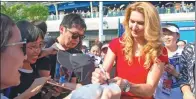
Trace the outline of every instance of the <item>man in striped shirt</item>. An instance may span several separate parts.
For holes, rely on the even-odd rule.
[[[180,79],[181,83],[181,90],[183,94],[183,98],[186,99],[196,99],[195,96],[196,92],[195,83],[196,85],[195,77],[196,73],[195,64],[195,57],[196,59],[195,54],[195,43],[189,43],[191,44],[187,44],[182,52],[182,56],[181,61],[183,63],[181,63],[183,67],[182,66],[182,71],[180,72],[181,76],[180,78],[182,79]]]

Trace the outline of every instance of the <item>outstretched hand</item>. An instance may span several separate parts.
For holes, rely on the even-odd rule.
[[[26,90],[32,95],[30,96],[33,96],[40,92],[40,91],[44,85],[51,77],[42,77],[35,79],[31,86]]]

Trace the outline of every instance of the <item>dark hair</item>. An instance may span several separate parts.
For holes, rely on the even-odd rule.
[[[31,22],[33,24],[37,27],[43,31],[44,35],[46,34],[47,30],[47,25],[45,21],[35,21]]]
[[[1,31],[0,29],[1,43],[1,49],[0,47],[1,51],[2,53],[4,51],[6,47],[5,46],[8,42],[9,40],[12,36],[13,30],[12,32],[12,27],[15,26],[15,22],[8,16],[4,14],[0,13],[1,17],[0,21],[1,19],[0,24],[1,22],[0,27]]]
[[[185,44],[186,44],[186,41],[182,40],[178,40],[177,43],[181,41]]]
[[[21,35],[22,39],[26,39],[28,44],[28,42],[33,42],[37,40],[40,35],[42,39],[44,38],[44,34],[41,29],[40,29],[29,22],[25,20],[21,20],[23,21],[19,21],[16,23],[21,33]]]
[[[85,22],[79,14],[76,14],[73,13],[69,14],[65,16],[64,16],[63,20],[60,25],[61,25],[67,28],[72,28],[72,25],[79,25],[80,27],[85,29],[86,31],[86,23]]]

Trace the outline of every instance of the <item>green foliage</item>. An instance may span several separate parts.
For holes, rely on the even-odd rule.
[[[1,13],[5,13],[7,9],[6,10],[6,5],[3,1],[0,7],[1,7],[0,10],[1,8]]]
[[[20,4],[15,4],[11,6],[8,7],[4,2],[1,6],[1,13],[3,13],[11,17],[14,21],[25,20],[31,21],[40,20],[46,21],[48,17],[49,13],[47,12],[49,12],[47,7],[42,4],[32,4],[29,6],[22,3]]]
[[[26,12],[25,10],[28,21],[29,20],[45,20],[43,21],[47,20],[49,13],[47,12],[49,12],[47,7],[45,6],[42,5],[44,4],[32,4],[34,5],[30,5],[26,10],[25,8]]]
[[[1,12],[9,16],[14,20],[16,21],[25,19],[25,14],[24,9],[26,9],[26,6],[23,4],[16,4],[12,6],[8,7],[7,7],[5,3],[2,5],[1,6]]]

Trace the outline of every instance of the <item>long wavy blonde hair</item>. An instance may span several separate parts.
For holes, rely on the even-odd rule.
[[[129,64],[133,62],[133,38],[131,34],[131,30],[129,27],[129,22],[130,16],[132,11],[137,11],[143,14],[144,16],[144,38],[147,42],[145,46],[143,47],[142,51],[142,55],[146,56],[145,57],[144,67],[147,69],[150,68],[151,63],[154,62],[161,53],[162,46],[161,37],[161,28],[159,15],[156,9],[151,3],[145,2],[136,2],[134,3],[129,5],[126,9],[125,14],[125,18],[123,24],[125,28],[125,31],[122,37],[122,41],[121,42],[124,47],[123,46],[123,50],[125,57]]]

